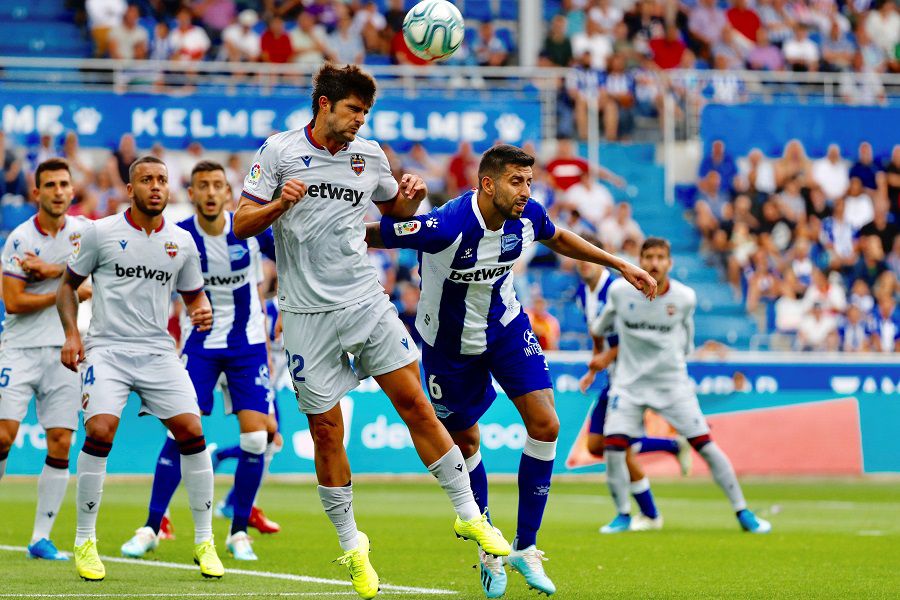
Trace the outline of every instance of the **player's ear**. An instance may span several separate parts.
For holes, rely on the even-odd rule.
[[[481,187],[487,194],[492,195],[494,194],[494,182],[492,178],[486,175],[481,178],[480,184],[481,182]]]

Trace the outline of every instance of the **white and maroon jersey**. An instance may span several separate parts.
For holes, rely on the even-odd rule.
[[[264,205],[279,195],[284,183],[292,179],[302,180],[307,186],[307,195],[273,224],[277,260],[279,304],[282,310],[300,313],[327,312],[351,305],[363,299],[383,292],[375,268],[367,257],[364,220],[370,202],[390,201],[396,197],[399,187],[392,175],[387,158],[377,143],[358,137],[334,155],[314,141],[309,126],[271,136],[257,153],[250,171],[244,182],[243,197]]]
[[[623,278],[618,278],[610,285],[605,306],[600,316],[591,325],[592,334],[599,337],[613,332],[619,336],[615,375],[612,379],[612,391],[642,386],[659,387],[689,385],[686,358],[692,352],[694,331],[693,318],[696,305],[695,291],[676,280],[669,280],[669,289],[651,302]]]
[[[25,292],[31,294],[56,293],[60,282],[60,278],[36,280],[26,274],[21,265],[27,252],[33,252],[46,263],[65,264],[73,251],[80,244],[83,231],[91,221],[81,216],[67,216],[62,227],[55,237],[43,231],[36,216],[15,228],[5,243],[2,254],[3,275],[25,281]],[[31,313],[7,314],[3,324],[2,348],[26,348],[64,345],[65,337],[55,304]]]
[[[165,221],[149,235],[130,219],[130,209],[124,213],[107,217],[91,223],[84,231],[80,247],[71,257],[68,268],[76,275],[83,277],[93,276],[92,316],[85,343],[86,350],[95,347],[139,348],[146,350],[175,351],[175,343],[167,330],[172,294],[176,291],[180,293],[195,293],[202,290],[204,281],[197,248],[190,234],[175,224]]]

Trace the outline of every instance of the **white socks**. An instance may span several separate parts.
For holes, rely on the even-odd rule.
[[[342,487],[327,487],[319,485],[317,489],[324,509],[336,530],[341,548],[345,552],[358,548],[358,533],[352,503],[352,483]]]
[[[52,527],[66,492],[69,476],[68,468],[55,468],[45,463],[38,480],[38,499],[31,544],[43,538],[49,539]]]
[[[81,451],[78,456],[77,463],[77,516],[75,545],[80,546],[90,539],[96,539],[96,523],[102,495],[102,488],[106,473],[107,457],[100,457]]]
[[[612,498],[619,514],[631,514],[630,480],[626,457],[626,452],[622,450],[612,450],[606,449],[605,453],[605,460],[607,468],[607,484]]]
[[[710,441],[699,450],[699,454],[703,457],[709,467],[715,481],[725,493],[732,505],[735,512],[746,509],[747,505],[733,467],[728,458],[715,442]]]
[[[195,529],[195,545],[212,539],[212,509],[214,478],[211,459],[208,451],[205,447],[202,451],[192,454],[181,454],[181,461],[182,480],[187,491]]]
[[[426,468],[438,479],[440,485],[450,499],[459,518],[465,522],[480,517],[480,511],[472,493],[466,462],[458,446],[454,445],[446,454],[437,461]]]

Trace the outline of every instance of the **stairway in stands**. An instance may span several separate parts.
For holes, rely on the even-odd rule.
[[[0,0],[0,29],[3,33],[0,37],[0,56],[32,57],[36,58],[53,57],[89,57],[91,53],[91,45],[83,30],[74,23],[74,13],[65,6],[65,0]]]
[[[699,253],[699,238],[694,228],[684,217],[683,206],[667,206],[664,200],[664,169],[655,163],[655,148],[653,144],[603,144],[600,150],[600,161],[602,165],[623,177],[637,190],[630,198],[621,190],[612,190],[616,200],[626,200],[632,203],[634,217],[646,235],[654,235],[667,238],[673,243],[673,276],[696,290],[698,299],[697,313],[695,317],[697,346],[708,340],[716,340],[734,348],[746,349],[756,331],[755,324],[745,311],[741,302],[735,299],[722,274],[715,268],[707,264]],[[551,309],[560,320],[565,333],[561,342],[561,349],[587,349],[590,343],[583,334],[584,321],[572,306],[571,295],[578,282],[572,274],[544,274],[541,284],[545,294],[551,301]]]

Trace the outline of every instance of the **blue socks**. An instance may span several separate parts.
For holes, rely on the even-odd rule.
[[[180,454],[177,443],[171,437],[167,437],[158,459],[153,482],[147,522],[145,526],[153,528],[154,532],[159,533],[162,519],[181,480]]]
[[[642,514],[651,519],[657,518],[659,514],[656,507],[651,490],[649,479],[645,477],[638,481],[631,482],[630,486],[632,494]]]
[[[231,459],[240,459],[242,451],[239,446],[233,446],[229,447],[220,449],[215,452],[215,461],[220,462],[224,460]]]
[[[549,493],[554,460],[556,452],[556,442],[546,442],[535,440],[529,436],[527,437],[520,464],[518,476],[519,499],[517,535],[514,545],[517,550],[525,549],[536,543],[536,536],[541,524]]]
[[[477,451],[473,456],[466,459],[465,460],[470,480],[470,486],[472,490],[475,501],[478,506],[481,513],[487,512],[489,522],[490,516],[488,506],[488,486],[486,470],[483,464],[480,451]]]
[[[264,468],[264,454],[255,454],[242,450],[236,469],[232,491],[229,495],[234,509],[234,513],[231,530],[232,534],[242,531],[246,531],[254,500],[262,479]]]
[[[642,437],[640,438],[634,438],[631,444],[634,452],[638,454],[653,452],[667,452],[673,454],[678,454],[679,448],[677,441],[672,438],[664,438]]]

